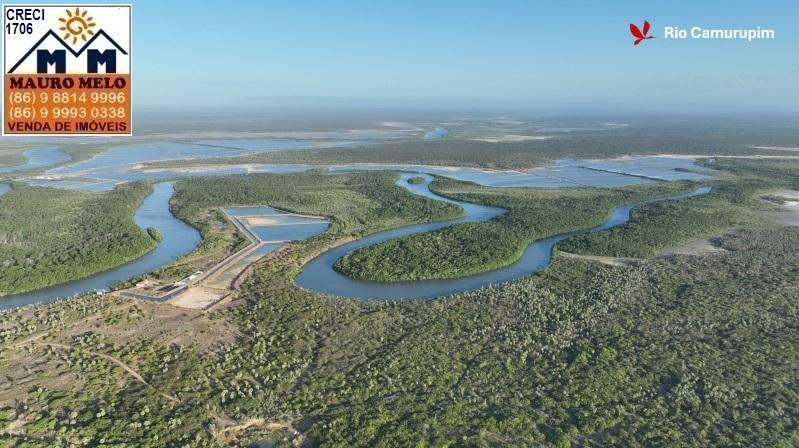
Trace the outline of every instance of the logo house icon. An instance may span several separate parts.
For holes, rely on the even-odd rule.
[[[9,75],[16,72],[41,74],[52,73],[60,74],[69,73],[99,73],[101,65],[106,73],[117,73],[118,54],[127,56],[128,52],[123,48],[107,33],[102,28],[95,32],[91,29],[96,25],[91,17],[86,17],[87,11],[75,11],[66,10],[67,17],[59,18],[62,26],[58,29],[63,33],[63,38],[50,28],[9,70]],[[82,43],[80,47],[76,50],[67,42],[71,40],[73,44]]]

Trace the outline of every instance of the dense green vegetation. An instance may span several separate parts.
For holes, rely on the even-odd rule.
[[[146,231],[151,238],[157,242],[160,242],[163,238],[163,236],[160,231],[156,228],[152,227],[148,227]]]
[[[425,181],[424,177],[420,176],[416,176],[411,178],[406,181],[410,184],[414,185],[423,184]]]
[[[447,298],[407,302],[372,302],[322,297],[297,288],[290,277],[306,261],[333,243],[388,225],[400,225],[406,213],[420,220],[449,215],[454,209],[429,210],[421,200],[396,187],[388,172],[330,177],[307,174],[281,183],[266,174],[251,182],[239,177],[179,181],[174,209],[199,218],[208,207],[239,204],[254,195],[282,208],[325,215],[324,192],[339,188],[331,197],[343,196],[341,218],[331,205],[336,237],[326,234],[289,247],[278,256],[265,259],[239,289],[236,303],[206,314],[106,296],[91,296],[0,314],[0,364],[5,380],[0,385],[0,445],[14,447],[84,446],[189,447],[246,446],[265,439],[279,446],[573,446],[720,446],[787,447],[799,445],[799,381],[796,367],[799,363],[799,227],[758,228],[720,237],[721,254],[650,259],[634,267],[616,267],[560,256],[539,275]],[[736,183],[726,179],[717,186],[729,204],[757,203]],[[209,327],[176,339],[176,327],[201,320]],[[460,195],[489,196],[488,191],[459,183]],[[196,340],[213,336],[227,327],[229,335],[202,346]],[[532,202],[521,189],[503,201]],[[591,195],[590,191],[572,191],[575,202]],[[777,172],[765,187],[785,181]],[[378,221],[370,226],[361,220],[368,215]],[[159,322],[152,319],[165,313],[171,317]]]
[[[509,212],[488,222],[456,225],[433,232],[398,238],[351,253],[336,262],[335,269],[351,277],[380,281],[413,280],[460,277],[488,271],[515,262],[531,242],[541,238],[598,224],[604,220],[612,208],[638,199],[667,196],[688,186],[677,184],[659,184],[655,186],[605,190],[598,189],[553,191],[537,189],[492,189],[446,179],[437,179],[431,187],[435,192],[461,200],[506,208]],[[789,188],[798,184],[799,162],[769,159],[764,163],[739,159],[720,159],[710,165],[722,171],[721,179],[708,182],[714,187],[710,194],[684,200],[655,203],[634,208],[628,223],[603,232],[593,233],[571,239],[558,245],[559,249],[580,254],[625,257],[651,257],[668,247],[682,244],[729,230],[772,225],[771,221],[757,214],[756,209],[766,207],[757,198],[758,194],[776,188]]]
[[[648,205],[634,210],[628,223],[605,232],[590,234],[567,241],[559,246],[563,250],[584,254],[629,257],[649,257],[658,253],[664,248],[689,242],[728,230],[771,225],[770,221],[759,216],[752,210],[765,207],[756,197],[760,194],[777,188],[799,188],[799,161],[780,159],[753,160],[739,159],[717,159],[708,166],[736,174],[735,178],[714,182],[714,190],[708,195],[683,201]]]
[[[247,446],[243,441],[274,440],[282,447],[303,439],[311,446],[596,446],[790,446],[799,443],[799,414],[793,405],[799,398],[795,366],[799,363],[796,290],[799,285],[799,229],[787,228],[742,233],[720,241],[729,253],[707,257],[684,257],[649,262],[637,268],[610,267],[583,261],[559,259],[543,275],[447,299],[400,303],[375,303],[322,298],[296,290],[285,274],[310,248],[297,246],[286,258],[269,262],[243,287],[244,305],[216,314],[237,324],[241,336],[214,349],[216,356],[203,355],[190,347],[145,339],[120,345],[103,335],[137,324],[137,312],[107,319],[109,331],[81,333],[68,339],[74,350],[53,350],[45,344],[26,345],[37,360],[60,360],[50,371],[78,372],[81,388],[33,386],[24,396],[24,407],[6,403],[0,410],[5,424],[22,420],[21,433],[0,435],[9,446],[41,446],[57,444],[131,446]],[[3,357],[24,353],[11,345],[43,329],[61,333],[72,322],[122,303],[121,299],[88,298],[47,306],[35,315],[15,313],[2,318]],[[241,423],[258,418],[271,422],[293,422],[300,435],[254,426],[238,434],[239,443],[221,443],[219,415]],[[153,388],[134,381],[120,367],[91,354],[101,353],[130,361]],[[175,397],[179,402],[168,401],[159,392]]]
[[[267,205],[285,210],[320,216],[334,216],[335,220],[330,230],[325,233],[341,236],[341,230],[367,232],[378,226],[385,226],[401,222],[421,222],[458,216],[461,212],[458,207],[414,195],[395,185],[396,174],[387,172],[373,172],[333,176],[316,173],[302,173],[285,175],[263,174],[240,176],[197,178],[188,178],[177,183],[171,207],[176,216],[193,224],[200,211],[213,207],[259,205]]]
[[[614,189],[559,189],[550,190],[531,188],[490,188],[438,177],[431,187],[435,192],[461,200],[505,208],[508,212],[487,222],[458,224],[437,231],[398,238],[352,252],[336,262],[335,269],[351,277],[381,281],[412,280],[461,277],[487,271],[513,263],[521,257],[525,248],[535,240],[564,232],[578,230],[600,224],[605,221],[613,208],[636,200],[667,196],[691,190],[691,185],[683,183],[669,183]]]
[[[266,205],[300,213],[334,218],[331,228],[316,238],[329,242],[341,238],[352,238],[381,229],[413,223],[446,219],[458,216],[463,212],[458,207],[414,195],[395,185],[396,173],[376,172],[333,176],[316,173],[304,173],[285,175],[263,174],[224,177],[190,178],[177,182],[170,208],[176,216],[198,229],[204,239],[195,251],[157,274],[161,277],[178,277],[197,270],[191,261],[206,257],[217,260],[248,245],[248,241],[239,234],[221,231],[232,227],[218,207],[230,206]]]
[[[794,189],[799,189],[799,160],[793,159],[722,159],[704,160],[703,163],[708,166],[715,169],[727,171],[741,176],[754,177],[764,181],[779,181]]]
[[[559,248],[566,251],[583,254],[623,257],[652,257],[665,248],[678,245],[733,229],[766,226],[771,225],[770,221],[759,216],[751,208],[763,206],[754,202],[756,192],[767,186],[759,182],[747,183],[740,182],[730,183],[718,182],[708,195],[684,200],[651,204],[634,209],[629,222],[607,231],[580,236],[562,243]]]
[[[90,193],[30,186],[15,182],[12,189],[0,198],[0,291],[0,295],[29,291],[89,275],[123,263],[140,256],[155,247],[154,241],[136,225],[132,218],[134,211],[152,189],[145,183],[126,184],[106,193]]]

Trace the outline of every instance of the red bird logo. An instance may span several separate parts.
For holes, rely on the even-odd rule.
[[[630,25],[630,33],[637,39],[634,41],[634,45],[637,45],[646,39],[651,39],[655,37],[648,34],[650,29],[650,24],[648,21],[644,21],[642,29],[644,30],[639,29],[637,25],[632,23]]]

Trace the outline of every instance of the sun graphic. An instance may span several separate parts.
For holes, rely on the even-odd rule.
[[[68,41],[71,36],[72,38],[72,43],[75,44],[78,40],[78,36],[85,42],[88,36],[94,35],[94,32],[90,29],[96,25],[93,21],[93,17],[86,17],[88,12],[85,9],[82,13],[77,6],[73,12],[68,9],[66,11],[66,17],[61,17],[57,19],[65,25],[58,29],[65,32],[63,38]]]

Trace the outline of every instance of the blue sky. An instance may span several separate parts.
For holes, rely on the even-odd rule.
[[[282,104],[289,97],[320,97],[389,105],[487,106],[503,108],[682,111],[799,112],[799,2],[793,1],[604,1],[289,1],[134,1],[133,77],[135,102],[140,106],[214,106]],[[679,41],[662,39],[663,25],[727,28],[775,28],[777,38],[771,41]],[[652,22],[655,39],[633,48],[627,25],[632,21],[640,24],[645,18]]]

